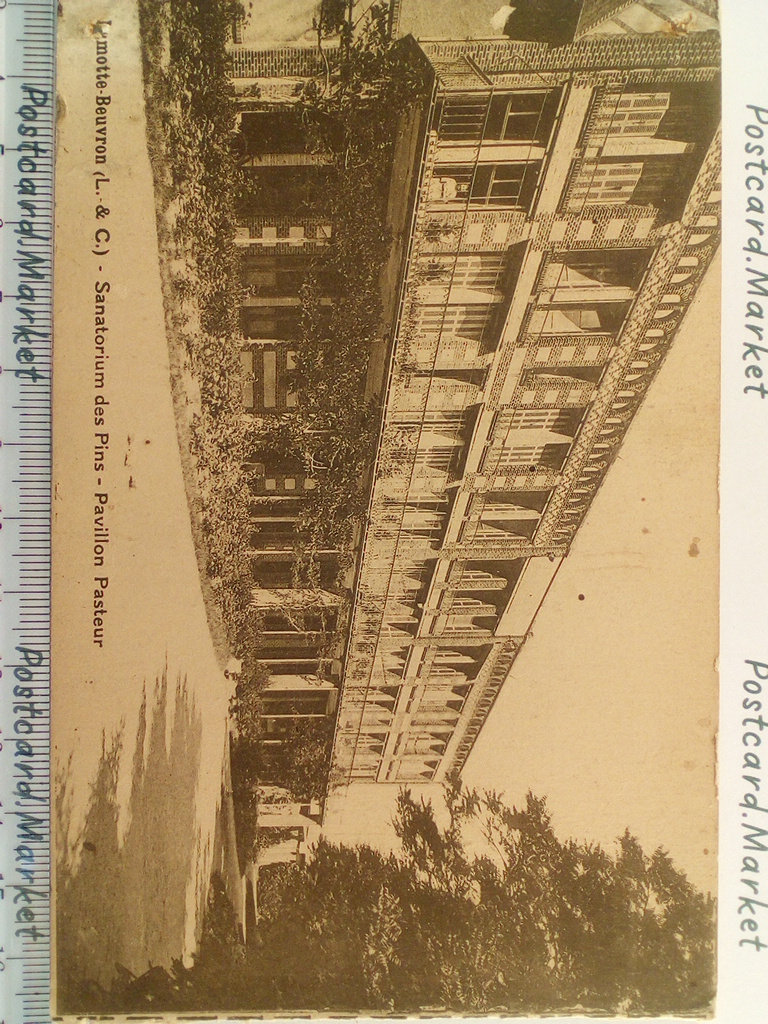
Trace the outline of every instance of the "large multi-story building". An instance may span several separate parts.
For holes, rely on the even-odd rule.
[[[409,232],[399,279],[378,454],[356,581],[346,658],[329,678],[340,685],[332,776],[334,785],[438,781],[463,764],[580,525],[666,352],[719,241],[719,40],[703,0],[676,5],[694,12],[685,24],[664,15],[665,5],[585,2],[574,41],[562,45],[505,38],[418,42],[433,88],[411,122],[419,125],[410,177]],[[243,155],[254,175],[287,182],[274,196],[275,210],[242,224],[244,365],[254,381],[246,387],[245,406],[254,411],[289,409],[293,400],[286,379],[298,301],[292,276],[305,253],[324,245],[334,228],[328,220],[302,218],[301,189],[327,172],[322,158],[284,136],[284,149]],[[290,625],[288,569],[291,527],[301,492],[315,484],[299,470],[258,464],[256,600],[275,607],[264,641],[280,681],[316,670],[312,631]],[[330,615],[338,599],[320,592]]]

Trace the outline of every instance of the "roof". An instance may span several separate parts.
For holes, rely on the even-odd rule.
[[[622,32],[633,34],[657,33],[661,30],[673,35],[717,29],[717,0],[584,0],[583,7],[576,31],[576,38],[607,31],[611,34]]]
[[[577,38],[589,32],[602,22],[612,17],[633,4],[636,0],[583,0],[583,5],[576,32]]]

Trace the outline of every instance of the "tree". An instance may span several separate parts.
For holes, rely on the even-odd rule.
[[[292,720],[279,746],[260,749],[258,756],[259,771],[263,782],[281,786],[289,790],[293,798],[298,801],[306,801],[323,798],[326,789],[330,760],[330,748],[333,736],[334,722],[330,717],[316,718],[297,718]]]
[[[318,29],[324,36],[337,34],[346,26],[347,0],[321,0]]]
[[[253,805],[253,812],[257,809],[253,796],[261,785],[275,785],[287,789],[295,801],[308,801],[323,798],[327,786],[334,722],[331,717],[290,718],[278,744],[262,742],[264,738],[261,701],[257,695],[254,702],[253,723],[247,722],[247,731],[238,736],[232,746],[232,774],[236,808]]]
[[[507,806],[498,794],[465,791],[455,777],[448,784],[449,827],[438,828],[431,805],[415,801],[407,790],[399,795],[396,827],[408,861],[428,887],[461,894],[479,908],[474,949],[490,914],[494,937],[475,966],[481,971],[483,1000],[492,993],[510,1011],[576,1006],[636,1013],[688,1012],[706,1007],[713,995],[714,951],[714,903],[696,890],[661,848],[649,856],[628,831],[619,839],[616,857],[596,846],[557,839],[545,801],[529,794],[522,809]],[[462,847],[462,832],[471,823],[480,827],[491,854],[469,861]]]
[[[518,0],[513,13],[509,17],[504,28],[504,33],[514,40],[532,40],[559,45],[572,41],[578,22],[582,7],[580,0]]]
[[[250,657],[243,661],[241,670],[238,675],[234,694],[230,702],[230,712],[234,717],[240,736],[245,740],[258,738],[261,733],[261,695],[270,678],[268,667]]]
[[[210,953],[202,951],[194,967],[177,975],[173,1009],[366,1011],[491,1013],[604,1012],[655,1015],[706,1011],[713,996],[713,900],[694,889],[662,849],[648,855],[628,832],[619,839],[615,855],[595,845],[557,839],[544,800],[529,794],[522,808],[509,807],[497,794],[465,790],[455,778],[447,786],[448,825],[438,825],[432,805],[405,791],[399,795],[395,826],[402,843],[401,855],[386,855],[364,846],[352,848],[321,840],[307,864],[276,865],[259,876],[260,920],[249,944],[236,959],[230,947],[219,945],[221,962],[213,965]],[[474,857],[467,853],[464,834],[470,828],[485,835],[487,851]]]

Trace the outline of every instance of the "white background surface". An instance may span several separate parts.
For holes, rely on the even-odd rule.
[[[768,660],[768,400],[742,390],[750,381],[744,377],[743,342],[751,335],[744,329],[747,283],[744,247],[748,238],[760,232],[746,224],[746,161],[761,158],[745,154],[746,126],[753,118],[746,104],[768,107],[768,5],[762,0],[722,0],[724,63],[724,198],[721,483],[721,664],[720,813],[720,885],[719,896],[720,972],[717,1022],[768,1021],[768,951],[739,945],[740,939],[755,934],[768,943],[768,853],[755,854],[761,873],[749,876],[758,881],[763,908],[758,911],[759,932],[740,932],[739,895],[751,895],[740,881],[743,855],[742,810],[738,805],[751,786],[742,780],[744,716],[742,682],[751,675],[744,659]],[[750,772],[759,776],[764,790],[760,804],[768,807],[768,738],[766,734],[762,772]],[[768,813],[753,812],[750,820],[768,827]],[[768,257],[754,257],[761,269],[768,270]],[[768,183],[765,190],[751,194],[768,196]],[[765,141],[768,154],[768,124]]]

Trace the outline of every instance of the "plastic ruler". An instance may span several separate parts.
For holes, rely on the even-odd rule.
[[[29,1024],[50,1020],[51,910],[50,891],[50,591],[52,279],[56,5],[49,0],[0,0],[0,347],[0,744],[0,1021]]]

